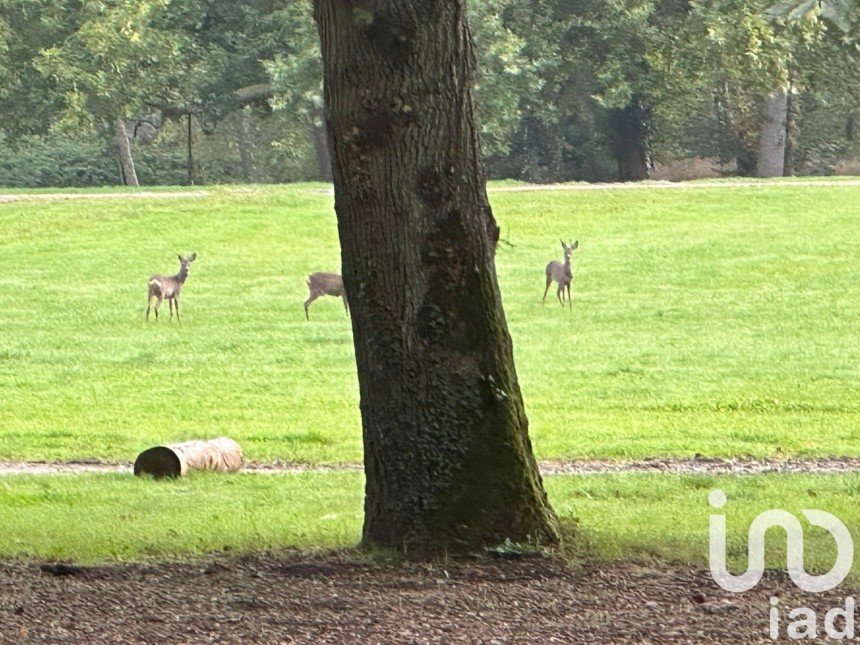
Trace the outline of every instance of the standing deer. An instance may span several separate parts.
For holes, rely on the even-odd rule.
[[[567,289],[567,297],[570,308],[572,309],[572,302],[570,294],[570,286],[573,275],[570,261],[572,253],[578,246],[578,241],[573,242],[569,245],[562,240],[561,242],[564,252],[564,262],[560,262],[556,260],[551,261],[546,267],[545,271],[546,275],[546,287],[543,299],[544,303],[550,285],[554,281],[558,283],[557,296],[562,306],[564,306],[564,290]]]
[[[345,310],[349,316],[348,304],[343,282],[342,275],[331,273],[318,272],[308,276],[307,283],[310,293],[309,297],[304,303],[304,307],[307,319],[309,320],[308,310],[311,303],[321,296],[326,295],[338,297],[342,298]]]
[[[157,299],[154,308],[156,320],[158,320],[159,310],[163,300],[167,299],[169,303],[170,315],[172,321],[174,305],[176,310],[177,321],[181,324],[179,313],[179,293],[188,275],[188,265],[196,259],[196,252],[188,257],[178,256],[181,265],[178,273],[172,276],[154,275],[148,281],[148,304],[146,312],[146,320],[148,321],[153,298]]]

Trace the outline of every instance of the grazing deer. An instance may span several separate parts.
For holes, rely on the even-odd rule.
[[[562,306],[564,306],[564,291],[567,290],[567,297],[570,308],[572,309],[572,302],[570,294],[570,286],[573,275],[570,261],[572,253],[578,246],[578,241],[573,242],[569,245],[562,240],[561,242],[564,252],[564,262],[560,262],[556,260],[552,261],[547,265],[545,270],[546,276],[546,287],[543,299],[544,303],[549,287],[554,280],[558,285],[557,296]]]
[[[188,265],[196,259],[196,252],[188,257],[178,256],[181,265],[178,273],[172,276],[154,275],[148,281],[148,304],[146,312],[146,320],[148,321],[153,298],[157,299],[154,308],[156,320],[158,320],[159,310],[163,300],[167,299],[169,303],[171,321],[172,319],[174,305],[176,310],[177,321],[181,323],[179,315],[179,294],[182,286],[185,282],[188,275]]]
[[[338,297],[342,298],[347,315],[349,315],[349,311],[346,293],[344,287],[342,276],[338,274],[332,273],[317,272],[308,276],[307,283],[310,293],[309,297],[304,303],[304,307],[307,319],[309,320],[308,310],[311,303],[321,296],[326,295]]]

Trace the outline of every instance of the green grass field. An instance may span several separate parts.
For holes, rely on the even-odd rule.
[[[541,458],[688,456],[789,456],[860,455],[860,225],[860,187],[772,183],[766,186],[560,191],[490,192],[504,240],[497,253],[498,271],[536,453]],[[89,199],[0,203],[0,460],[130,459],[151,445],[226,435],[240,441],[249,459],[319,463],[359,460],[361,453],[357,387],[349,322],[338,299],[320,299],[304,320],[305,274],[340,268],[333,200],[321,184],[283,187],[207,189],[208,195],[181,199]],[[0,554],[91,560],[181,556],[210,550],[348,546],[358,541],[361,516],[360,473],[280,475],[195,476],[177,483],[142,481],[127,475],[0,478]],[[728,478],[618,475],[546,478],[551,500],[563,517],[575,519],[596,557],[659,557],[701,563],[706,555],[707,491],[719,485],[738,501],[730,547],[739,554],[748,521],[764,508],[824,507],[856,527],[860,518],[850,502],[860,488],[857,476]],[[143,322],[148,275],[177,271],[176,253],[198,252],[182,297],[183,324]],[[561,254],[559,237],[577,239],[573,310],[562,310],[551,294],[542,305],[544,265]],[[819,536],[821,558],[827,559],[826,538]]]
[[[765,187],[639,190],[494,192],[491,197],[505,240],[497,255],[498,271],[536,452],[540,458],[611,457],[860,454],[860,260],[860,186],[793,187],[785,184]],[[361,459],[358,395],[349,322],[338,300],[325,298],[312,305],[310,322],[304,321],[305,274],[340,268],[332,200],[320,184],[285,187],[222,189],[191,199],[85,200],[0,204],[0,459],[133,459],[141,449],[160,443],[228,434],[241,443],[250,459],[331,462]],[[198,252],[182,298],[184,325],[144,322],[146,282],[151,272],[174,273],[177,252]],[[544,265],[560,255],[559,237],[578,239],[574,310],[564,312],[554,300],[541,305]]]
[[[21,476],[0,478],[0,554],[84,562],[177,558],[199,553],[275,549],[285,547],[308,549],[353,547],[361,534],[363,475],[354,471],[284,475],[235,474],[230,476],[196,473],[181,480],[160,482],[121,474],[101,475]],[[545,478],[548,494],[560,517],[577,525],[578,552],[590,560],[657,559],[707,566],[709,513],[708,493],[716,487],[726,491],[729,500],[723,510],[727,518],[729,561],[742,572],[746,567],[746,536],[751,520],[765,508],[782,508],[798,515],[802,507],[826,508],[853,529],[860,525],[860,509],[854,501],[860,489],[860,475],[823,476],[783,475],[724,477],[622,474],[618,475],[554,476]],[[824,530],[806,528],[807,570],[828,570],[833,563],[833,541]],[[775,531],[767,538],[769,563],[785,566],[785,538]]]

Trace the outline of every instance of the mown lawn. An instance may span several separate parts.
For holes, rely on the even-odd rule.
[[[89,562],[181,558],[217,551],[247,552],[288,547],[319,549],[352,547],[358,543],[361,534],[363,475],[357,471],[270,475],[247,473],[228,475],[197,473],[181,480],[161,481],[135,478],[131,474],[34,476],[0,477],[0,556]],[[576,528],[574,543],[577,558],[607,561],[625,559],[676,561],[707,567],[709,514],[726,514],[729,562],[735,572],[747,569],[747,529],[756,514],[779,507],[799,516],[802,508],[821,508],[834,514],[848,526],[856,542],[860,510],[854,501],[860,490],[860,474],[820,476],[792,475],[730,476],[626,475],[551,476],[544,479],[550,499],[561,518]],[[805,547],[807,571],[826,571],[833,565],[835,549],[832,538],[823,529],[805,526]],[[769,565],[785,568],[785,536],[781,531],[770,531],[766,551]],[[717,512],[708,505],[708,494],[716,488],[725,491],[729,502]]]
[[[504,241],[497,253],[498,270],[536,451],[540,458],[686,456],[860,455],[860,186],[765,186],[490,193]],[[305,274],[339,269],[339,250],[331,196],[322,184],[208,190],[208,195],[179,199],[95,199],[0,203],[0,459],[133,459],[141,449],[161,443],[228,434],[241,443],[250,459],[331,462],[361,459],[358,399],[350,326],[339,301],[326,297],[312,305],[310,322],[304,321]],[[182,297],[183,324],[144,322],[146,282],[151,272],[175,273],[177,253],[198,252]],[[560,237],[577,239],[574,311],[564,310],[551,297],[542,305],[544,264],[560,255]]]

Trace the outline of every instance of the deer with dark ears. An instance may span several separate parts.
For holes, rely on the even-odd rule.
[[[180,291],[188,276],[189,266],[196,258],[196,252],[189,256],[177,255],[180,262],[180,269],[178,273],[172,276],[152,275],[148,282],[148,303],[146,313],[146,320],[148,321],[154,298],[156,301],[154,307],[156,320],[158,320],[159,310],[164,299],[168,300],[171,320],[173,316],[173,310],[175,306],[177,321],[181,324],[179,312],[179,297]]]
[[[570,287],[573,277],[571,265],[571,256],[573,251],[578,248],[579,242],[575,241],[568,245],[561,239],[564,255],[564,262],[554,260],[547,264],[545,271],[546,277],[546,286],[543,301],[544,303],[550,285],[554,280],[558,285],[557,296],[563,308],[564,305],[564,292],[567,291],[567,299],[570,307],[572,310],[572,302],[570,292]]]
[[[309,320],[309,316],[308,311],[310,304],[323,295],[338,297],[342,298],[347,315],[349,315],[349,310],[347,298],[342,277],[341,275],[333,273],[318,272],[308,276],[307,283],[310,292],[309,297],[304,303],[304,307],[307,319]]]

